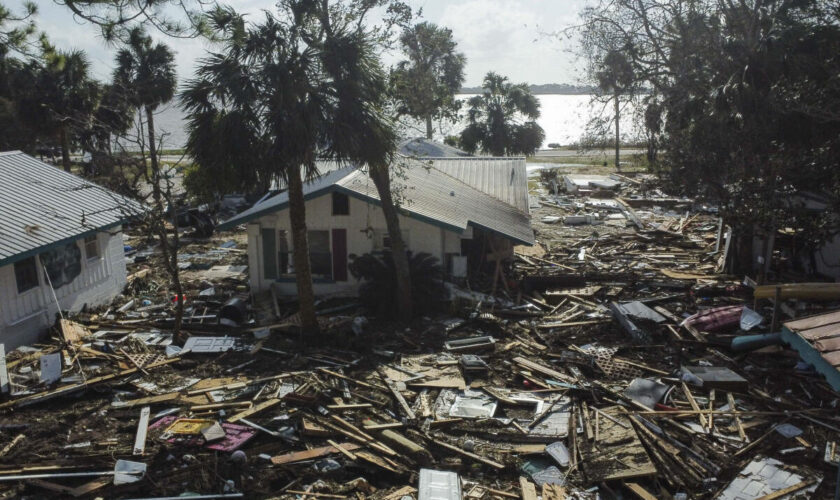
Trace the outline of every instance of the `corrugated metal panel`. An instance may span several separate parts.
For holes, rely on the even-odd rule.
[[[20,152],[0,153],[0,265],[7,264],[33,254],[51,245],[75,239],[99,229],[120,224],[142,210],[139,204],[97,185]]]
[[[401,208],[416,218],[441,225],[455,231],[462,232],[470,225],[481,227],[498,233],[525,244],[533,244],[534,238],[529,216],[513,206],[475,188],[435,168],[431,168],[427,162],[406,159],[402,164],[401,172],[393,179],[392,186],[401,202]],[[365,172],[347,167],[325,175],[304,185],[304,194],[309,198],[323,194],[334,189],[340,189],[368,200],[378,201],[379,197],[374,185]],[[217,229],[225,230],[272,212],[284,209],[288,204],[288,193],[281,193],[220,224]]]
[[[525,158],[520,157],[467,157],[463,158],[434,158],[430,159],[434,167],[450,175],[475,188],[513,206],[525,213],[529,213],[527,175]]]
[[[471,224],[488,229],[526,244],[533,244],[534,238],[529,216],[513,206],[475,188],[435,168],[430,168],[427,162],[416,160],[404,161],[402,172],[404,179],[397,178],[392,183],[398,195],[404,198],[401,208],[417,216],[439,222],[463,231]],[[339,185],[366,197],[379,200],[374,184],[363,173],[357,172],[340,180]]]

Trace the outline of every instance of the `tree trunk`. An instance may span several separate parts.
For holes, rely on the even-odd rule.
[[[615,113],[615,163],[617,171],[621,173],[620,160],[620,138],[619,129],[620,131],[619,122],[620,115],[619,104],[619,95],[617,92],[614,97]]]
[[[289,209],[293,247],[293,258],[300,310],[302,333],[310,335],[318,335],[320,331],[315,312],[315,298],[313,288],[307,234],[305,203],[302,178],[299,165],[294,165],[289,168],[288,175]]]
[[[62,163],[63,169],[67,172],[71,172],[70,150],[70,146],[69,139],[67,131],[67,124],[61,124],[59,131],[61,147],[62,159]]]
[[[426,119],[426,137],[428,140],[432,140],[433,136],[433,127],[432,116],[427,114]]]
[[[152,192],[154,203],[154,219],[153,223],[158,229],[158,236],[167,270],[171,278],[176,297],[176,310],[174,330],[175,335],[180,334],[184,312],[184,299],[183,288],[180,280],[177,256],[179,244],[176,207],[171,202],[171,196],[165,197],[161,185],[163,181],[158,158],[155,134],[153,110],[150,106],[145,106],[147,121],[150,158],[152,174]],[[166,213],[165,201],[170,201],[173,214],[173,223],[175,231],[174,240],[170,242],[166,228]],[[167,186],[167,195],[172,192]]]
[[[389,170],[387,164],[378,167],[370,166],[370,175],[377,189],[381,202],[391,244],[391,250],[396,277],[397,308],[400,319],[408,321],[412,318],[413,314],[410,267],[405,244],[402,238],[397,210],[393,200],[390,184]]]

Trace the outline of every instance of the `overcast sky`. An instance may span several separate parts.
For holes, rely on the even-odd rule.
[[[423,8],[423,19],[451,28],[460,49],[467,57],[465,86],[477,86],[488,71],[496,71],[511,78],[514,82],[543,83],[580,83],[579,65],[573,55],[575,48],[573,42],[549,35],[575,24],[581,9],[590,0],[407,0],[414,9]],[[54,44],[63,49],[82,49],[89,55],[95,77],[105,80],[109,79],[115,50],[104,43],[97,28],[76,20],[67,8],[50,0],[36,0],[39,7],[37,22],[39,30],[45,31]],[[195,61],[203,55],[208,47],[200,40],[166,39],[176,54],[179,74],[182,80],[191,76]],[[275,0],[229,0],[228,4],[241,11],[257,14],[264,9],[273,9]],[[400,59],[398,54],[385,55],[385,63],[389,65]],[[22,0],[5,0],[6,5],[19,8]]]

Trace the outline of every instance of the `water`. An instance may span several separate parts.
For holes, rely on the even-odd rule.
[[[594,103],[590,95],[545,94],[537,96],[541,104],[541,116],[537,121],[545,131],[544,147],[551,143],[566,145],[578,142],[587,130],[587,125],[593,117],[608,116],[613,106],[609,105],[604,109],[603,103]],[[167,134],[163,141],[165,148],[170,149],[182,148],[186,141],[185,120],[182,112],[177,106],[172,104],[161,108],[156,118],[156,128]],[[621,120],[622,140],[635,139],[639,134],[630,111],[624,110]],[[418,122],[409,121],[403,124],[403,136],[412,137],[425,135],[425,125]],[[465,120],[460,123],[444,123],[436,124],[436,132],[445,135],[456,135],[465,125]],[[458,98],[465,100],[472,96],[459,94]],[[462,115],[466,109],[465,104],[462,108]]]

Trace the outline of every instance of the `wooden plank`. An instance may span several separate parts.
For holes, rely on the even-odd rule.
[[[798,331],[797,333],[807,340],[813,341],[827,338],[831,338],[840,335],[840,324],[830,324],[806,330]]]
[[[150,414],[150,406],[144,406],[141,410],[133,451],[133,455],[143,455],[145,451],[145,447]]]
[[[227,419],[228,422],[233,423],[245,418],[249,417],[264,410],[273,406],[281,402],[281,399],[276,398],[272,398],[264,401],[254,406],[234,415]]]
[[[788,329],[799,332],[819,327],[835,324],[840,328],[840,310],[829,313],[816,315],[789,321],[783,324]]]
[[[505,466],[501,464],[476,454],[467,451],[440,440],[432,438],[430,438],[432,442],[444,448],[485,464],[500,470],[505,468]]]
[[[358,458],[353,453],[346,449],[338,443],[328,438],[327,442],[341,453],[351,460],[355,460]]]
[[[387,376],[384,371],[380,368],[378,372],[383,381],[397,401],[410,420],[417,419],[415,414],[402,395],[393,383]]]
[[[131,408],[137,406],[151,405],[173,401],[178,399],[181,394],[177,392],[174,392],[165,394],[152,396],[119,402],[111,405],[121,408]]]
[[[519,477],[522,500],[538,500],[538,498],[535,485],[522,476]]]
[[[534,362],[528,359],[521,357],[515,357],[512,361],[520,366],[554,379],[565,380],[569,378],[568,376],[553,369]]]
[[[637,483],[631,482],[624,484],[630,491],[643,500],[657,500],[656,496],[647,491],[647,490]]]
[[[815,481],[814,479],[810,479],[796,484],[784,489],[776,491],[758,498],[757,500],[774,500],[782,497],[805,488],[813,484]]]
[[[66,395],[86,388],[87,387],[133,374],[140,370],[136,368],[130,368],[118,372],[98,377],[92,378],[80,383],[63,386],[56,389],[22,397],[0,404],[0,409],[20,406],[24,406],[41,402],[57,397]],[[153,368],[180,361],[180,357],[176,357],[151,365],[145,368]]]
[[[579,440],[576,444],[580,454],[580,459],[579,463],[587,477],[592,482],[608,481],[655,475],[657,471],[633,427],[625,428],[610,419],[602,419],[599,424],[599,437],[597,441]],[[618,421],[626,419],[620,407],[614,406],[600,410],[602,414]]]
[[[703,428],[707,428],[708,426],[705,416],[699,411],[701,411],[698,405],[686,383],[682,381],[682,388],[685,395],[690,405],[695,412],[698,412],[700,423]]]
[[[271,462],[276,465],[291,463],[317,458],[332,454],[341,453],[338,449],[330,445],[311,449],[303,451],[293,452],[272,457]],[[360,444],[346,442],[348,443],[341,443],[341,447],[348,451],[353,451],[361,448]]]
[[[828,352],[840,350],[840,335],[815,341],[814,344],[817,349],[823,353]]]
[[[561,486],[554,484],[544,484],[542,488],[542,500],[565,500],[569,498],[567,494],[565,489]]]
[[[104,487],[112,484],[113,480],[112,476],[106,476],[104,477],[98,478],[74,488],[70,493],[71,496],[78,497],[86,495]]]
[[[737,427],[740,439],[744,442],[749,442],[749,439],[746,434],[740,417],[737,413],[734,418],[735,423]],[[728,392],[727,395],[727,401],[729,405],[731,411],[736,412],[738,411],[736,407],[734,396]]]
[[[62,318],[59,322],[63,338],[66,343],[71,344],[82,342],[83,339],[92,333],[84,326],[76,322]]]
[[[8,444],[0,451],[0,457],[4,456],[15,446],[21,441],[25,438],[24,434],[19,434]]]

